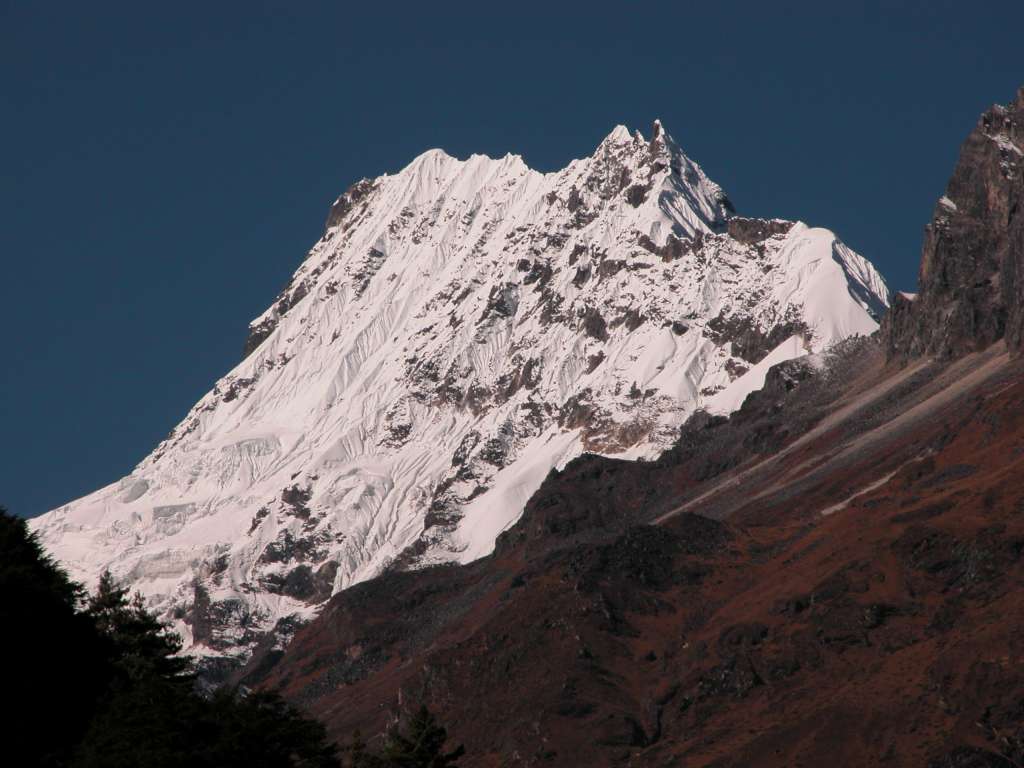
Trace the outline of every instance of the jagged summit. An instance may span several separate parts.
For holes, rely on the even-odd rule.
[[[274,303],[251,324],[245,358],[207,393],[163,442],[123,480],[52,512],[33,523],[48,547],[80,578],[91,582],[104,567],[133,582],[180,630],[197,654],[244,656],[267,628],[285,633],[313,613],[332,593],[384,570],[485,556],[550,470],[587,451],[626,457],[653,457],[675,441],[680,424],[698,407],[728,414],[762,383],[769,364],[823,349],[848,335],[871,333],[889,294],[879,273],[827,231],[798,223],[735,217],[723,191],[656,125],[649,139],[617,127],[590,156],[547,175],[531,169],[517,156],[454,158],[438,149],[423,153],[399,172],[355,183],[332,204],[325,230]]]
[[[1024,345],[1024,128],[1024,88],[1020,88],[1013,103],[989,108],[962,145],[957,165],[925,231],[919,275],[919,290],[915,298],[898,297],[882,331],[890,357],[905,359],[927,355],[950,359],[984,348],[1003,337],[1012,351],[1019,352]]]
[[[621,124],[617,124],[604,140],[602,140],[601,145],[608,144],[614,145],[629,142],[633,139],[633,136],[625,125]]]

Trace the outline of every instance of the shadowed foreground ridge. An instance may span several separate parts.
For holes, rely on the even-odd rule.
[[[244,673],[249,683],[281,685],[289,697],[322,717],[336,736],[379,733],[411,702],[426,701],[467,749],[466,765],[796,766],[841,765],[1018,766],[1024,761],[1024,485],[1019,480],[1024,444],[1024,382],[1020,357],[1021,171],[1022,90],[1011,107],[990,109],[968,139],[943,201],[926,233],[919,296],[899,302],[877,338],[846,341],[828,355],[820,368],[797,361],[773,367],[765,387],[728,420],[697,414],[688,421],[677,444],[657,461],[637,463],[585,456],[549,475],[518,523],[500,537],[495,554],[472,564],[385,575],[336,595],[283,652],[261,647]]]

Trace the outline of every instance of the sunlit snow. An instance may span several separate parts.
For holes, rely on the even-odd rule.
[[[653,456],[672,443],[683,420],[700,406],[728,413],[763,382],[767,366],[876,329],[873,313],[887,304],[887,288],[876,270],[828,231],[798,224],[753,246],[723,233],[728,210],[723,193],[658,127],[652,141],[619,125],[591,156],[550,175],[532,171],[519,156],[454,158],[439,150],[425,152],[399,173],[374,179],[338,203],[346,212],[311,249],[282,298],[253,322],[269,336],[199,401],[171,435],[127,477],[34,521],[45,544],[78,578],[93,583],[104,567],[129,580],[191,640],[183,615],[200,583],[221,611],[221,637],[245,643],[248,630],[270,627],[280,616],[310,616],[318,601],[280,585],[301,565],[327,579],[328,593],[377,575],[416,541],[422,542],[410,564],[478,558],[491,552],[496,535],[513,523],[548,472],[587,450],[630,457]],[[755,366],[745,363],[707,327],[711,319],[743,318],[766,332],[788,318],[802,320],[810,333],[787,339]]]

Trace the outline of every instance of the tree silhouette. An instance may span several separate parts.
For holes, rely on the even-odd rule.
[[[129,681],[138,681],[154,676],[191,688],[193,681],[189,659],[178,655],[182,646],[179,637],[168,629],[146,610],[142,596],[138,593],[129,600],[127,588],[118,586],[108,570],[100,576],[96,594],[89,599],[86,613],[93,621],[97,629],[106,640],[113,664],[119,673]]]
[[[336,768],[340,766],[335,745],[327,740],[325,729],[321,723],[306,716],[283,700],[276,692],[258,691],[241,697],[236,691],[222,690],[215,694],[208,709],[208,716],[219,732],[219,737],[211,742],[215,746],[204,755],[199,763],[203,765],[245,768],[288,766],[292,768]]]
[[[438,724],[434,716],[424,704],[419,709],[410,720],[407,734],[403,734],[397,727],[390,733],[383,749],[382,759],[388,768],[446,768],[457,765],[457,760],[465,754],[464,746],[460,745],[450,752],[445,752],[444,747],[447,737],[447,730]]]
[[[102,711],[92,724],[76,755],[75,768],[189,767],[196,768],[335,768],[339,765],[334,744],[328,743],[323,725],[305,716],[274,693],[261,691],[243,695],[235,690],[220,690],[207,700],[194,691],[195,677],[186,658],[180,657],[181,641],[147,611],[139,594],[129,600],[127,589],[118,586],[108,572],[102,574],[96,595],[89,601],[87,612],[108,644],[114,674]]]
[[[103,646],[90,620],[76,609],[85,593],[46,554],[24,520],[0,508],[0,661],[5,702],[4,733],[0,763],[27,767],[57,765],[66,760],[96,711],[98,694],[106,682]]]
[[[101,578],[96,594],[89,597],[47,556],[24,520],[0,510],[0,668],[6,703],[0,764],[29,768],[336,768],[340,763],[323,727],[269,692],[242,693],[223,689],[207,699],[197,693],[188,659],[180,655],[181,641],[145,609],[141,596],[133,597],[106,572]]]
[[[352,741],[345,747],[343,765],[347,768],[382,768],[383,764],[380,757],[370,752],[362,736],[361,731],[357,729],[352,736]]]

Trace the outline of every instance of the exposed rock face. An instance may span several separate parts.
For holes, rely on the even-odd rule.
[[[1018,353],[1024,343],[1024,144],[1024,86],[1010,106],[997,105],[985,112],[962,146],[960,157],[945,193],[936,206],[931,223],[926,227],[919,276],[919,292],[915,298],[898,295],[882,327],[889,356],[902,359],[927,355],[950,359],[987,346],[1005,336],[1010,349]]]
[[[731,218],[728,222],[728,234],[738,241],[750,244],[762,242],[774,235],[786,234],[792,226],[792,222],[777,219],[773,220],[754,218],[746,218],[737,216]]]
[[[746,321],[741,317],[718,316],[709,321],[706,330],[710,338],[719,339],[723,343],[728,343],[734,356],[748,363],[757,363],[764,359],[771,351],[788,338],[795,335],[804,336],[812,333],[802,318],[794,314],[778,324],[767,333]]]
[[[298,280],[293,278],[280,293],[273,306],[259,319],[250,324],[249,331],[243,349],[243,358],[247,357],[268,338],[288,311],[306,296],[309,288],[307,280]],[[350,226],[356,223],[367,211],[367,198],[374,191],[375,181],[368,179],[362,179],[354,184],[334,202],[330,210],[325,224],[328,230],[338,227],[345,221]],[[311,274],[312,279],[318,274]],[[332,290],[329,284],[327,290]]]

